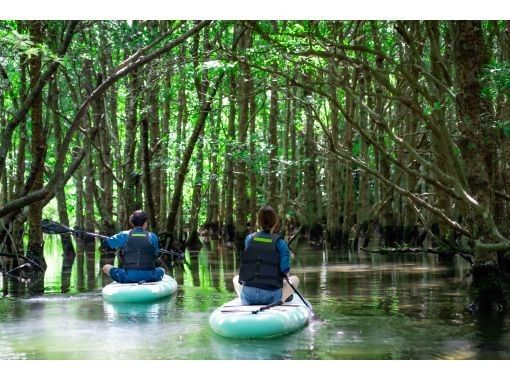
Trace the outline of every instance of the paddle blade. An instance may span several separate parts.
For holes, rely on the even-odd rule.
[[[73,232],[72,228],[67,227],[56,222],[48,219],[43,219],[41,222],[41,226],[44,233],[49,234],[60,234]]]

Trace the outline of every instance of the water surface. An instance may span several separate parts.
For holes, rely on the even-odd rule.
[[[153,304],[112,304],[102,300],[100,289],[110,281],[100,271],[101,253],[80,254],[73,260],[64,260],[58,239],[47,239],[45,246],[48,269],[38,292],[36,286],[0,277],[0,284],[6,293],[0,300],[0,359],[303,359],[510,359],[510,317],[504,314],[482,318],[465,311],[469,301],[467,277],[469,266],[461,257],[442,264],[435,255],[408,255],[386,256],[356,252],[329,252],[304,246],[296,247],[291,271],[300,277],[300,291],[312,305],[319,320],[294,333],[282,337],[264,340],[237,340],[218,337],[208,326],[208,317],[215,308],[234,297],[232,278],[239,268],[236,254],[228,248],[204,248],[197,252],[185,252],[190,266],[177,265],[169,272],[179,283],[178,293],[169,298]]]

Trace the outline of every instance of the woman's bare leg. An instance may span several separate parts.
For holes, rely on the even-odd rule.
[[[241,293],[242,287],[242,285],[238,282],[239,277],[238,275],[233,278],[233,282],[235,290],[239,298]]]
[[[288,283],[286,279],[283,280],[282,297],[282,301],[285,302],[285,301],[288,297],[294,293],[294,291],[290,285]],[[289,277],[288,277],[293,286],[297,289],[299,285],[299,278],[296,276],[291,276]]]

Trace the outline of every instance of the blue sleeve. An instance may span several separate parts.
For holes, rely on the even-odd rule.
[[[278,239],[276,244],[277,246],[278,251],[280,254],[280,268],[281,272],[286,273],[290,272],[290,252],[287,243],[282,239]]]
[[[154,248],[154,255],[157,256],[159,251],[159,241],[158,236],[154,233],[150,232],[149,235],[150,240],[152,245]]]
[[[249,243],[250,243],[253,238],[253,234],[248,234],[245,239],[244,245],[245,249],[248,248]]]
[[[128,231],[121,231],[115,235],[105,240],[107,244],[110,248],[115,249],[122,247],[126,244],[128,236]]]

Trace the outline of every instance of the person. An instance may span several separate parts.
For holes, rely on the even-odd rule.
[[[248,235],[245,240],[245,249],[241,257],[239,275],[233,279],[235,289],[243,305],[263,305],[272,304],[280,301],[284,302],[292,300],[293,290],[284,278],[290,270],[290,253],[287,243],[275,232],[279,224],[277,214],[270,205],[265,205],[259,209],[257,216],[257,224],[260,230]],[[289,280],[296,289],[299,284],[298,276],[290,276]]]
[[[163,278],[165,272],[163,268],[155,266],[155,261],[158,255],[159,248],[157,235],[148,231],[147,214],[141,210],[136,210],[130,217],[131,230],[122,231],[117,234],[102,241],[102,247],[107,250],[122,248],[123,252],[121,254],[123,265],[122,267],[115,267],[109,264],[104,265],[103,271],[115,281],[122,283],[154,282],[159,281]]]

